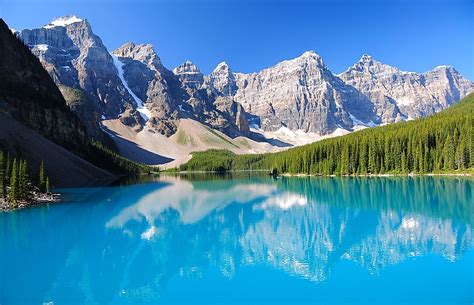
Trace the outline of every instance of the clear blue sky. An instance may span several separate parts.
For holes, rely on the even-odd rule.
[[[242,1],[226,0],[170,0],[166,1],[122,0],[117,1],[105,0],[0,0],[0,14],[11,27],[17,29],[39,27],[56,17],[73,13],[89,20],[95,33],[101,37],[111,51],[125,42],[152,43],[166,67],[171,68],[189,59],[199,66],[204,73],[208,73],[221,61],[226,61],[235,72],[253,72],[272,65],[279,61],[297,56],[307,50],[314,50],[321,55],[330,69],[336,73],[342,72],[366,53],[383,62],[410,71],[422,72],[442,64],[452,65],[470,79],[474,81],[474,0],[370,0],[366,1],[346,0],[285,1],[279,0],[246,0]]]

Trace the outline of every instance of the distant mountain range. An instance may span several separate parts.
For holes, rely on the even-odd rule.
[[[368,55],[363,55],[359,61],[338,76],[332,73],[317,53],[309,51],[294,59],[284,61],[256,73],[236,73],[224,62],[220,63],[210,75],[203,75],[197,66],[188,61],[171,70],[164,67],[152,45],[135,44],[130,42],[110,53],[87,21],[74,16],[60,17],[42,28],[21,30],[16,33],[39,59],[67,99],[75,98],[74,109],[86,126],[88,135],[97,139],[103,129],[112,135],[123,155],[147,163],[161,163],[173,160],[179,163],[187,159],[188,152],[210,148],[225,148],[238,152],[263,152],[277,150],[293,145],[301,144],[367,127],[407,120],[435,113],[458,101],[474,90],[474,84],[449,66],[440,66],[421,74],[403,71],[377,61]],[[147,154],[138,154],[134,145],[146,150]],[[200,126],[203,132],[196,135],[196,128],[187,126]]]

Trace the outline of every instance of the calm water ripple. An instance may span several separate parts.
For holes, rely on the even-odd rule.
[[[473,304],[474,231],[473,226],[473,179],[428,177],[400,178],[273,178],[261,176],[198,176],[162,176],[146,181],[135,181],[112,187],[81,189],[62,189],[64,203],[0,214],[0,304],[306,304]]]

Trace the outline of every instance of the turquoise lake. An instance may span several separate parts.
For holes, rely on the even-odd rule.
[[[473,218],[474,204],[472,179],[451,177],[363,178],[274,178],[265,176],[239,175],[230,176],[195,175],[191,176],[162,176],[139,181],[130,181],[108,187],[57,190],[62,193],[62,203],[0,214],[0,304],[55,304],[359,304],[473,304],[474,243]]]

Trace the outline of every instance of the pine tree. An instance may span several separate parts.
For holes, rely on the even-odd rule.
[[[50,193],[50,182],[49,177],[46,177],[46,181],[45,185],[46,189],[46,193]]]
[[[5,168],[6,166],[5,173],[5,179],[6,181],[10,181],[12,168],[12,162],[9,156],[9,154],[7,154],[6,159],[6,163]]]
[[[40,167],[39,170],[39,179],[38,177],[39,184],[39,188],[41,192],[45,192],[46,190],[46,175],[45,170],[44,161],[41,161]]]
[[[449,170],[455,168],[455,150],[453,138],[451,134],[448,134],[445,143],[445,162],[444,167]]]
[[[21,160],[20,158],[19,165],[20,163],[19,178],[19,199],[26,200],[28,200],[30,196],[30,181],[28,171],[28,165],[26,160]]]
[[[340,174],[343,175],[349,174],[349,166],[350,168],[349,161],[349,149],[347,145],[346,145],[343,150],[342,153],[340,163],[339,161],[340,167]]]
[[[6,186],[5,167],[6,163],[5,156],[3,151],[0,151],[0,199],[1,197],[4,201],[6,194]]]
[[[13,160],[11,175],[10,180],[10,185],[9,198],[8,198],[10,202],[15,204],[17,202],[19,195],[19,168],[18,163],[16,159]]]

